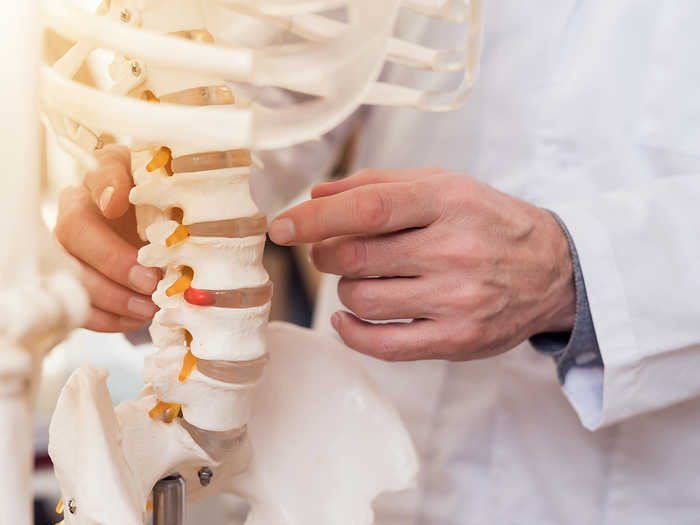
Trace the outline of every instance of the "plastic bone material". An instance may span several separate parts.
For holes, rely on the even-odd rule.
[[[193,432],[186,420],[178,418],[170,424],[147,416],[154,396],[146,394],[140,401],[124,401],[114,413],[105,383],[107,370],[83,367],[74,372],[61,397],[51,427],[51,452],[66,501],[73,500],[79,512],[66,515],[66,523],[82,524],[101,523],[140,524],[145,517],[146,504],[152,485],[166,474],[178,472],[186,478],[190,500],[197,500],[222,491],[246,497],[252,508],[246,525],[294,523],[349,523],[368,524],[372,522],[371,500],[382,491],[403,489],[413,480],[417,465],[410,440],[403,429],[397,412],[373,385],[355,359],[341,344],[304,329],[281,323],[272,323],[269,332],[271,361],[257,389],[246,433],[229,439],[219,439],[226,434]],[[211,484],[202,487],[197,478],[197,467],[209,465],[214,473]],[[230,440],[236,443],[232,450],[225,449]]]
[[[34,457],[33,436],[33,406],[43,356],[73,328],[81,324],[87,313],[87,298],[76,277],[70,261],[51,245],[48,233],[39,216],[40,185],[37,69],[31,66],[38,63],[40,51],[39,5],[34,2],[25,2],[0,22],[3,44],[0,48],[0,66],[6,71],[12,71],[12,78],[0,83],[0,114],[2,118],[0,129],[0,156],[3,160],[0,172],[0,288],[0,524],[27,525],[32,524],[32,470]]]
[[[417,473],[415,454],[399,418],[345,349],[310,332],[279,324],[266,329],[272,285],[261,263],[265,221],[250,197],[247,182],[253,160],[248,148],[272,149],[314,139],[340,123],[362,103],[401,105],[437,112],[458,107],[470,93],[476,77],[481,44],[481,1],[381,0],[259,0],[103,0],[96,17],[65,1],[47,0],[44,19],[49,28],[77,44],[51,68],[41,66],[43,119],[58,134],[61,144],[87,168],[96,165],[90,154],[103,132],[129,135],[139,234],[150,243],[139,252],[140,263],[166,269],[153,299],[161,308],[151,329],[158,352],[147,360],[144,371],[145,386],[138,401],[125,401],[114,412],[104,383],[106,372],[84,367],[75,372],[63,392],[52,423],[50,450],[68,509],[66,523],[145,524],[148,495],[158,479],[178,472],[188,481],[190,500],[225,491],[244,496],[252,506],[247,525],[297,523],[371,524],[371,502],[380,492],[408,488]],[[391,37],[394,21],[401,8],[465,24],[465,47],[453,50],[434,50]],[[433,93],[376,81],[385,60],[434,71],[463,71],[462,83],[451,93]],[[109,70],[114,83],[106,94],[71,80],[84,60],[99,46],[117,52]],[[241,84],[296,93],[303,101],[274,109],[239,91]],[[214,27],[221,18],[246,27],[225,45]],[[215,474],[206,488],[197,483],[197,469],[204,466]],[[346,23],[321,14],[335,8],[345,8]]]
[[[203,151],[225,151],[239,148],[270,149],[292,145],[318,137],[337,125],[363,103],[408,106],[431,111],[442,111],[456,108],[467,99],[476,79],[481,49],[482,0],[409,0],[403,4],[398,0],[282,0],[250,1],[220,0],[203,3],[210,20],[233,20],[244,15],[252,21],[230,46],[215,45],[203,38],[182,38],[173,33],[162,35],[156,26],[143,31],[153,17],[139,14],[145,4],[139,1],[102,3],[97,18],[64,0],[48,0],[45,15],[48,27],[78,44],[51,69],[43,66],[41,73],[45,88],[42,97],[47,119],[78,157],[89,165],[90,159],[79,152],[93,148],[101,131],[120,133],[148,142],[181,141]],[[274,111],[255,104],[238,104],[233,112],[226,106],[208,108],[193,122],[191,109],[171,103],[158,105],[123,97],[145,79],[144,66],[207,75],[256,86],[280,87],[317,97]],[[390,37],[394,21],[400,7],[465,24],[465,46],[457,49],[432,49]],[[453,91],[441,93],[427,92],[404,86],[381,83],[376,80],[385,60],[434,71],[463,71],[462,83]],[[70,80],[84,59],[97,47],[112,49],[131,59],[123,64],[123,74],[107,94]],[[339,22],[318,13],[345,6],[348,22]],[[248,45],[259,34],[269,35],[261,48]],[[299,42],[278,43],[286,35],[298,36]],[[122,9],[128,9],[130,16],[121,18]]]

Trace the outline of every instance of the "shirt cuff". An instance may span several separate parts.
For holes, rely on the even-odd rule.
[[[574,278],[576,294],[576,313],[574,325],[571,332],[544,333],[533,335],[529,340],[537,352],[553,357],[557,365],[557,374],[560,382],[563,386],[567,375],[573,367],[582,367],[589,368],[596,367],[603,368],[603,362],[594,327],[579,258],[572,237],[561,219],[553,212],[546,210],[555,218],[567,238],[573,265]]]

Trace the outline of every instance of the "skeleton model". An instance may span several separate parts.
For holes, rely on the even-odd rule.
[[[150,243],[138,253],[141,264],[166,269],[153,299],[161,309],[150,330],[159,351],[147,359],[141,399],[125,401],[114,410],[105,383],[105,369],[78,368],[63,390],[52,422],[50,451],[63,494],[66,524],[146,524],[151,494],[155,508],[168,508],[170,523],[177,523],[184,503],[180,489],[186,481],[188,501],[225,491],[241,495],[252,505],[247,524],[371,524],[371,501],[381,492],[409,487],[417,468],[413,447],[396,413],[344,348],[313,333],[282,324],[267,325],[272,286],[261,263],[267,220],[251,200],[248,184],[253,149],[274,149],[317,138],[349,116],[360,104],[402,105],[435,112],[455,108],[467,98],[474,83],[480,51],[481,1],[400,0],[104,0],[95,16],[67,2],[48,1],[43,17],[47,27],[77,44],[51,68],[19,66],[38,57],[39,11],[35,1],[18,7],[17,17],[2,18],[0,32],[13,43],[0,51],[4,70],[20,70],[19,87],[3,83],[0,100],[5,128],[14,132],[1,140],[9,176],[3,175],[6,202],[0,208],[6,223],[22,224],[23,232],[0,230],[0,336],[4,341],[0,364],[0,524],[30,524],[31,407],[40,358],[85,316],[87,301],[67,262],[45,244],[37,211],[38,189],[35,145],[38,87],[40,76],[42,115],[64,146],[86,168],[96,167],[91,154],[103,131],[129,136],[139,232]],[[470,26],[464,48],[437,51],[391,37],[392,29],[400,8]],[[463,81],[453,93],[430,93],[376,81],[386,59],[409,66],[438,71],[465,71]],[[105,94],[72,80],[80,65],[99,46],[117,52],[109,70],[115,84]],[[271,110],[235,91],[238,84],[279,88],[305,96],[306,101]],[[319,14],[341,8],[346,21]],[[278,36],[294,35],[296,42],[281,44]],[[233,38],[220,30],[225,25],[238,31]]]

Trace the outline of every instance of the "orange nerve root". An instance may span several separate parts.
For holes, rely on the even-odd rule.
[[[189,233],[188,226],[180,224],[174,231],[166,240],[165,243],[168,248],[180,242],[189,237]]]
[[[179,404],[173,404],[173,405],[169,410],[167,414],[165,419],[166,423],[172,423],[172,422],[179,414],[181,409],[181,405]]]
[[[188,378],[195,366],[198,359],[193,355],[189,349],[184,358],[182,368],[178,377],[180,382],[184,382]]]
[[[189,267],[183,267],[183,275],[174,282],[171,286],[167,288],[165,293],[167,297],[171,297],[178,294],[183,293],[190,287],[193,279],[194,273],[193,269]]]
[[[171,175],[172,171],[168,169],[171,161],[171,153],[170,149],[166,147],[162,147],[154,156],[152,160],[147,164],[146,169],[150,173],[161,168],[166,168]]]
[[[149,418],[153,418],[177,405],[176,403],[167,403],[159,401],[157,405],[149,412]]]

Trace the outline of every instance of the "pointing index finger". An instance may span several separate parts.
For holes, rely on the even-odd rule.
[[[270,239],[277,244],[292,245],[318,242],[325,239],[348,234],[378,234],[392,232],[410,228],[427,226],[439,217],[439,203],[433,185],[423,180],[416,181],[372,184],[353,188],[344,192],[307,201],[280,214],[271,224],[269,230]]]

